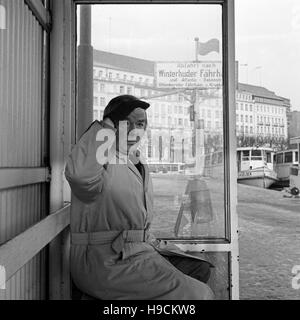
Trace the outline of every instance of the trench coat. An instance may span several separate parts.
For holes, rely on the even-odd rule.
[[[66,164],[65,175],[70,185],[72,191],[71,212],[71,254],[70,259],[72,279],[77,287],[82,291],[96,298],[106,300],[130,300],[151,299],[174,300],[192,300],[213,299],[213,294],[210,288],[205,284],[184,274],[177,269],[158,252],[153,244],[154,237],[149,233],[150,224],[153,217],[153,192],[151,178],[145,164],[145,181],[134,164],[129,161],[123,164],[98,164],[95,154],[101,143],[96,141],[97,132],[104,128],[113,128],[103,122],[95,121],[83,135],[73,148]]]

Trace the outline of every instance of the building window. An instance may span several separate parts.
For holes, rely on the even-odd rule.
[[[96,120],[98,120],[98,112],[99,111],[95,110],[93,112],[93,118],[94,122]]]
[[[120,94],[124,94],[125,92],[125,87],[124,86],[120,86]]]
[[[99,97],[95,97],[94,96],[93,101],[94,106],[98,106],[98,101],[99,103],[98,98]]]
[[[100,106],[105,106],[106,105],[106,101],[104,97],[101,97],[100,100]]]
[[[253,116],[250,116],[250,123],[253,123]]]
[[[183,120],[184,119],[180,118],[178,120],[178,125],[181,126],[183,125]]]
[[[94,81],[94,90],[96,93],[99,89],[99,85],[98,82]]]
[[[109,79],[112,79],[112,72],[109,72]]]
[[[132,88],[131,87],[127,87],[127,94],[130,95],[132,94]]]
[[[100,87],[100,92],[104,92],[105,90],[105,84],[102,84],[101,82]]]

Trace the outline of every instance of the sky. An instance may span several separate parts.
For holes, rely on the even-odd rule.
[[[205,42],[213,38],[221,39],[222,35],[221,13],[221,5],[185,5],[93,5],[92,26],[92,43],[95,49],[156,61],[195,61],[195,37],[198,37],[200,42]],[[292,110],[300,110],[300,0],[235,0],[235,9],[236,60],[240,62],[239,73],[239,81],[255,85],[261,85],[281,96],[291,99]],[[214,52],[205,56],[197,57],[201,60],[220,60],[220,55]]]

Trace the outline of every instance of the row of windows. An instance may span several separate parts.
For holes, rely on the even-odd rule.
[[[259,105],[258,104],[256,108],[257,112],[266,113],[279,114],[283,114],[285,113],[285,109],[283,108],[278,107],[274,106]]]
[[[253,101],[252,100],[252,95],[247,94],[243,94],[237,93],[236,95],[236,99],[239,100]]]
[[[263,105],[259,105],[255,107],[257,112],[265,113],[280,114],[284,114],[284,109],[282,108]],[[253,110],[253,106],[252,104],[242,103],[236,103],[236,110],[247,111],[252,112]]]
[[[248,104],[240,103],[241,104],[237,103],[236,105],[236,109],[238,110],[245,111],[243,110],[252,112],[253,110],[253,105],[249,104],[248,106]]]
[[[115,72],[104,70],[99,69],[101,70],[94,69],[94,78],[107,78],[111,80],[113,79],[116,80],[129,81],[133,82],[137,82],[141,84],[149,85],[153,85],[153,78],[151,77],[147,77],[143,76],[124,74],[126,73]]]
[[[272,128],[272,130],[271,131],[270,127],[262,127],[258,126],[256,132],[258,134],[269,134],[284,135],[284,131],[283,128]],[[254,134],[254,127],[250,126],[237,126],[237,131],[240,133],[246,133]]]
[[[284,119],[282,118],[272,118],[264,116],[257,116],[257,123],[261,123],[265,125],[267,124],[270,125],[284,125]],[[240,122],[253,123],[253,116],[243,115],[237,115],[237,122]]]
[[[160,105],[156,103],[155,103],[153,104],[152,104],[151,108],[149,108],[147,113],[151,116],[154,114],[156,115],[159,114],[166,115],[167,113],[170,114],[175,113],[173,114],[178,114],[189,115],[189,107],[185,107],[176,105],[175,106],[171,105],[163,105],[165,104]]]

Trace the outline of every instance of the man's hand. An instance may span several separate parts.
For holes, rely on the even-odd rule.
[[[109,118],[108,117],[104,119],[103,122],[108,125],[114,128],[115,128],[113,121]]]

